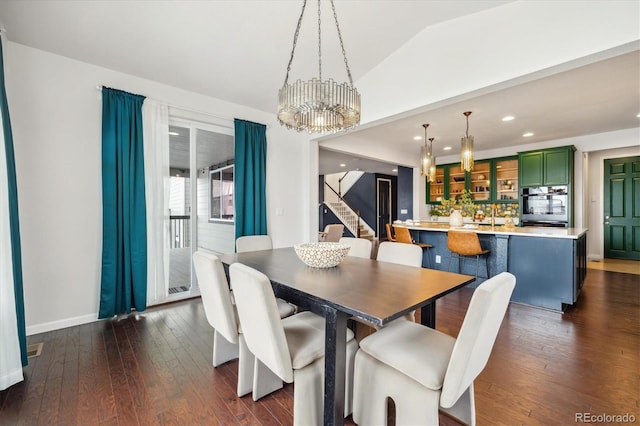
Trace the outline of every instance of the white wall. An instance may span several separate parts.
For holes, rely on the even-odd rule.
[[[640,14],[640,1],[577,1],[518,1],[438,24],[425,29],[355,83],[363,95],[363,123],[367,123],[428,105],[460,95],[517,79],[522,83],[534,73],[621,46],[639,40]],[[369,152],[375,158],[396,159],[379,155]],[[408,162],[397,160],[395,164],[413,164],[413,159]]]
[[[312,233],[309,222],[310,208],[311,193],[308,189],[317,184],[317,177],[310,184],[307,164],[310,158],[318,154],[308,152],[316,143],[310,143],[308,135],[289,131],[280,126],[273,115],[73,60],[10,42],[5,63],[7,89],[15,146],[23,260],[26,325],[28,334],[32,334],[95,320],[98,312],[101,259],[101,96],[95,86],[103,85],[136,93],[186,109],[204,112],[203,118],[231,128],[235,117],[268,124],[267,185],[268,227],[277,247],[310,240]],[[274,215],[276,207],[282,216]]]

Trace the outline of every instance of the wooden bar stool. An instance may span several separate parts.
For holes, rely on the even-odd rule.
[[[429,249],[433,248],[433,245],[426,243],[415,242],[413,239],[411,234],[408,228],[402,227],[394,227],[396,233],[395,237],[395,241],[401,243],[413,244],[423,249],[423,250],[427,250],[427,263],[430,268],[432,267],[432,264],[429,252]]]
[[[447,242],[448,248],[451,253],[449,264],[449,271],[451,271],[451,262],[455,254],[458,258],[458,272],[461,272],[461,258],[475,256],[476,258],[476,279],[478,278],[479,262],[480,255],[484,257],[485,263],[486,278],[489,278],[488,264],[486,255],[491,251],[482,249],[477,233],[470,231],[461,231],[449,230],[448,233]]]

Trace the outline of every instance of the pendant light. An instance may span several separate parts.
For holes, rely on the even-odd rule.
[[[429,183],[435,182],[436,170],[436,158],[433,154],[433,146],[432,146],[434,138],[432,137],[428,139],[430,143],[429,147],[431,152],[431,163],[428,172],[426,176],[427,178],[427,182],[431,182]]]
[[[298,80],[290,85],[288,81],[295,50],[307,1],[304,0],[294,37],[290,59],[288,64],[284,83],[278,94],[278,111],[277,116],[280,123],[290,129],[312,133],[336,132],[353,128],[360,123],[361,109],[360,94],[354,86],[346,55],[335,8],[334,1],[330,0],[341,49],[349,81],[339,84],[331,78],[327,80],[322,80],[321,21],[321,15],[320,0],[318,0],[318,77],[306,81]]]
[[[474,137],[468,135],[469,125],[469,116],[473,112],[468,111],[463,113],[466,118],[466,132],[465,137],[461,138],[461,165],[462,169],[469,172],[473,170],[474,160],[473,156],[474,156],[473,148],[474,142]]]
[[[421,168],[420,168],[422,176],[428,176],[429,171],[432,163],[432,153],[431,148],[428,142],[428,130],[429,124],[422,124],[425,133],[424,140],[424,144],[421,150]]]

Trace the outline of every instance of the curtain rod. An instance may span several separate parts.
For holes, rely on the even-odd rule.
[[[197,110],[190,108],[177,105],[170,104],[150,97],[146,97],[146,98],[156,102],[165,103],[168,107],[182,110],[187,112],[206,115],[215,118],[229,122],[233,124],[234,118],[218,116],[209,112]],[[102,91],[102,87],[109,87],[102,85],[97,85],[96,90]]]

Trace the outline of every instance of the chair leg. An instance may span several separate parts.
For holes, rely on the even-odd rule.
[[[257,358],[254,357],[253,384],[253,388],[252,397],[255,402],[264,396],[283,388],[283,382],[281,378],[274,373]]]
[[[447,408],[441,407],[442,411],[443,411],[462,422],[470,426],[475,426],[476,423],[475,418],[475,408],[473,382],[469,388],[465,391],[452,407]]]
[[[242,334],[239,337],[239,349],[238,372],[237,391],[237,395],[241,397],[251,392],[253,387],[254,373],[254,356],[248,348],[245,340]]]
[[[224,363],[234,359],[238,358],[239,354],[239,349],[238,344],[232,343],[230,342],[214,329],[213,356],[213,366],[216,367]]]
[[[485,263],[485,269],[487,277],[488,280],[490,277],[490,275],[488,269],[488,261],[487,257],[489,257],[485,255],[484,257]]]
[[[438,409],[440,392],[427,389],[416,381],[370,356],[362,350],[357,353],[356,358],[353,417],[354,422],[361,425],[382,425],[387,423],[387,398],[393,399],[396,407],[396,425],[438,425]]]

